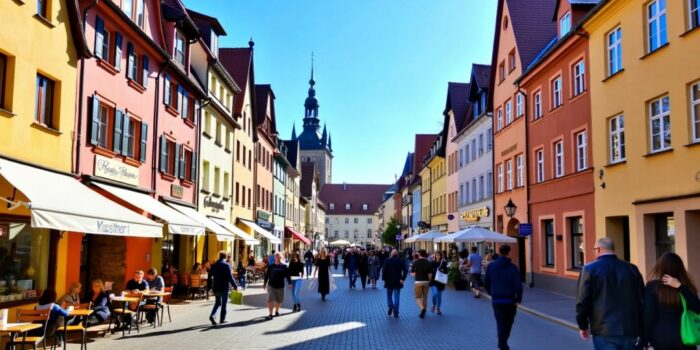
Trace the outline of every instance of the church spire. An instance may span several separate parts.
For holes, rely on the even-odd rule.
[[[332,145],[331,138],[331,134],[329,131],[328,136],[328,150],[332,152]]]
[[[308,97],[305,101],[305,119],[311,118],[316,119],[315,123],[316,129],[318,126],[318,111],[319,105],[317,100],[315,96],[315,92],[314,67],[314,57],[312,52],[311,61],[311,77],[309,81]]]
[[[327,141],[327,132],[325,122],[324,125],[321,138],[321,145],[324,147],[326,147]]]
[[[297,140],[297,136],[295,128],[295,123],[293,123],[292,135],[291,137],[292,141]]]

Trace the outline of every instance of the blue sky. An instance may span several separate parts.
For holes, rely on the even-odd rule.
[[[283,139],[290,139],[293,122],[300,132],[303,115],[303,102],[307,95],[311,51],[315,56],[315,76],[320,118],[331,132],[334,151],[333,183],[390,183],[402,169],[406,154],[413,149],[415,133],[436,133],[441,129],[448,81],[468,82],[471,63],[490,63],[496,0],[363,0],[347,1],[325,0],[281,0],[249,1],[233,0],[184,0],[186,6],[219,19],[229,35],[221,39],[221,47],[245,47],[251,36],[255,42],[255,65],[256,83],[271,83],[276,96],[277,127]]]

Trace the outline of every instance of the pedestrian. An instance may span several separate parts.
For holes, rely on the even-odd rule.
[[[289,265],[289,271],[292,281],[292,295],[294,302],[293,312],[301,311],[300,300],[300,293],[303,283],[303,279],[305,267],[305,263],[302,262],[299,253],[294,253],[291,261]]]
[[[338,268],[339,260],[339,253],[336,248],[332,253],[332,259],[334,267],[334,268],[337,272]]]
[[[644,288],[643,279],[637,267],[625,261],[618,259],[614,252],[614,243],[612,239],[605,237],[595,241],[594,250],[597,256],[596,260],[584,266],[579,275],[576,309],[576,318],[581,338],[587,340],[592,334],[594,347],[598,350],[609,349],[630,350],[634,349],[642,330],[641,321],[643,317]]]
[[[355,249],[351,247],[348,253],[346,254],[344,262],[348,272],[349,286],[350,289],[354,289],[356,287],[357,271],[358,263],[359,258],[355,252]]]
[[[673,253],[666,253],[658,261],[647,278],[648,282],[645,289],[644,314],[644,328],[641,345],[646,346],[650,345],[656,350],[694,350],[698,347],[684,345],[681,338],[681,317],[684,309],[679,296],[684,298],[688,309],[696,313],[700,313],[700,301],[697,295],[697,289],[689,276],[682,260],[679,256]]]
[[[246,280],[247,270],[244,266],[242,261],[239,261],[238,264],[236,271],[238,275],[238,281],[240,286],[244,291],[246,288]]]
[[[369,264],[368,257],[366,253],[366,251],[362,250],[358,257],[358,275],[359,273],[362,289],[365,289],[367,281],[367,279],[369,271]]]
[[[318,276],[318,291],[321,295],[322,301],[326,301],[326,295],[328,295],[330,291],[330,261],[326,250],[322,248],[315,263],[315,267],[314,276]]]
[[[314,255],[310,248],[309,248],[304,255],[304,261],[306,272],[306,278],[308,279],[310,276],[312,272],[313,266]]]
[[[379,277],[380,263],[379,259],[377,256],[375,251],[371,251],[368,259],[369,269],[369,279],[373,289],[377,289],[376,288],[377,281]]]
[[[382,271],[382,277],[384,282],[384,286],[387,290],[388,315],[394,315],[395,319],[399,317],[400,296],[400,292],[403,286],[407,273],[406,262],[399,257],[399,252],[395,249],[391,251],[390,259],[389,257],[385,262]]]
[[[475,246],[471,248],[471,253],[467,257],[470,275],[471,287],[474,294],[474,298],[480,298],[480,292],[482,272],[482,258],[478,251],[477,247]]]
[[[432,263],[432,279],[431,283],[432,305],[432,309],[431,309],[434,314],[437,310],[437,315],[442,315],[441,309],[442,299],[442,295],[446,285],[434,279],[438,271],[442,273],[447,274],[448,272],[446,259],[443,258],[443,253],[439,251],[434,254],[434,260]]]
[[[342,262],[343,276],[347,276],[347,261],[346,259],[349,251],[343,250],[341,254],[342,254]]]
[[[268,265],[270,265],[274,264],[276,251],[274,250],[273,249],[271,253],[267,258]]]
[[[215,318],[217,312],[220,306],[221,308],[219,323],[226,323],[226,309],[229,297],[230,285],[237,291],[238,287],[233,277],[231,267],[226,263],[227,253],[224,251],[219,251],[219,259],[211,268],[208,277],[208,285],[212,286],[215,299],[215,304],[210,315],[209,319],[213,327],[217,325]]]
[[[430,282],[433,277],[433,268],[431,262],[427,260],[427,253],[423,248],[417,252],[411,268],[411,274],[414,278],[414,291],[416,302],[420,309],[419,316],[421,319],[425,317],[427,305]]]
[[[492,298],[492,306],[497,325],[498,343],[499,350],[509,350],[508,341],[516,313],[517,305],[521,302],[523,290],[519,270],[511,261],[509,255],[511,249],[509,245],[502,245],[499,249],[500,255],[499,259],[490,264],[486,273],[485,284],[485,288]]]
[[[265,274],[263,288],[267,291],[268,297],[267,303],[268,305],[269,315],[265,318],[268,320],[273,320],[273,308],[274,310],[274,316],[279,316],[279,309],[284,300],[284,294],[285,280],[287,280],[288,288],[292,288],[292,282],[288,267],[282,263],[282,254],[278,252],[273,254],[274,262],[268,266]]]

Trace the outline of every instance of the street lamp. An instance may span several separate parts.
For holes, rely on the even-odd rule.
[[[517,206],[513,203],[511,199],[510,198],[508,202],[504,208],[505,212],[508,217],[512,219],[514,217],[517,210]]]

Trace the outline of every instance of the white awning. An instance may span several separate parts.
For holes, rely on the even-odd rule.
[[[85,186],[75,178],[26,165],[0,158],[0,175],[25,195],[31,203],[22,203],[31,210],[31,223],[32,227],[84,233],[136,237],[162,237],[162,225],[135,213],[108,199]]]
[[[204,226],[196,221],[169,207],[148,195],[137,192],[108,185],[95,183],[97,186],[105,190],[127,202],[139,208],[148,212],[166,222],[168,227],[168,232],[171,234],[194,235],[203,234],[205,230]]]
[[[231,241],[235,240],[235,236],[219,225],[211,220],[207,217],[192,208],[172,203],[166,203],[171,207],[177,210],[183,214],[205,226],[205,228],[216,235],[218,241]]]
[[[256,245],[260,243],[259,241],[246,233],[242,230],[231,223],[225,220],[213,217],[208,218],[212,220],[240,238],[240,239],[244,240],[247,245]]]
[[[238,219],[247,226],[251,228],[257,233],[269,240],[271,244],[280,244],[282,243],[280,239],[276,237],[268,231],[264,229],[255,223],[251,221],[248,220]]]

